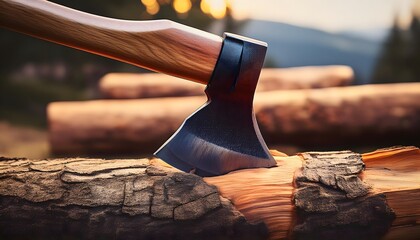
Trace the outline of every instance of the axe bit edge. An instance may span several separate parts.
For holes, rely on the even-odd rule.
[[[186,172],[192,172],[201,176],[212,176],[225,174],[234,170],[249,168],[270,167],[276,166],[276,162],[271,155],[260,133],[253,109],[253,99],[260,72],[263,64],[267,47],[266,43],[225,32],[222,48],[212,76],[205,90],[208,100],[204,105],[186,119],[181,126],[165,144],[155,152],[156,156],[177,168]]]

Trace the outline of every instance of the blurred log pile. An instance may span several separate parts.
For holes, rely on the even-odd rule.
[[[286,144],[315,148],[334,146],[347,146],[355,143],[366,146],[370,144],[412,144],[419,141],[418,136],[420,129],[420,83],[415,83],[405,84],[370,85],[298,90],[281,90],[256,93],[255,99],[255,111],[262,134],[269,145]],[[92,101],[80,102],[58,102],[50,104],[48,108],[48,115],[51,150],[58,155],[76,155],[105,153],[109,154],[120,153],[151,153],[173,134],[183,121],[188,116],[207,100],[204,96],[183,97]]]
[[[222,176],[203,178],[174,169],[158,159],[143,159],[107,160],[82,158],[37,160],[0,158],[0,239],[44,239],[48,238],[91,239],[280,239],[288,238],[344,239],[417,239],[420,233],[420,208],[417,203],[420,198],[420,150],[415,147],[395,147],[360,155],[349,151],[337,152],[308,152],[293,156],[287,156],[275,150],[271,151],[277,162],[277,167],[239,170]]]
[[[419,135],[420,131],[420,83],[402,83],[396,84],[366,85],[320,89],[268,92],[256,96],[255,110],[261,130],[266,141],[270,143],[290,143],[308,147],[333,146],[346,146],[356,143],[360,146],[366,146],[372,143],[388,146],[399,144],[413,144],[420,143]]]
[[[100,82],[100,91],[105,98],[124,99],[150,98],[169,97],[192,96],[204,96],[204,85],[187,81],[167,75],[154,73],[147,74],[112,73],[104,76]],[[270,91],[283,89],[305,89],[344,86],[350,85],[354,78],[354,74],[351,68],[346,66],[322,66],[318,67],[300,67],[280,69],[263,69],[261,73],[257,89],[256,91]]]

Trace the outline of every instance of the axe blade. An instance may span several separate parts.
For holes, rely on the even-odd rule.
[[[212,176],[224,174],[234,170],[249,168],[266,167],[272,167],[277,164],[270,154],[259,130],[253,109],[253,99],[260,72],[263,64],[267,47],[266,43],[232,34],[225,33],[222,49],[211,79],[205,91],[209,100],[192,115],[188,117],[174,135],[160,148],[156,151],[155,155],[175,167],[186,172],[194,171],[195,174],[202,176]]]

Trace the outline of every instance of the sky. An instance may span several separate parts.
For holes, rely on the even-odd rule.
[[[353,30],[383,29],[392,26],[396,15],[398,14],[400,19],[400,24],[407,27],[411,16],[412,7],[415,1],[420,5],[418,0],[232,0],[233,17],[241,19],[246,18],[252,18],[284,22],[297,25],[321,29],[326,31],[335,32]]]

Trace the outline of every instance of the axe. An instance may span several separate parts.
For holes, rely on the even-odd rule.
[[[155,155],[177,168],[187,172],[192,172],[201,176],[211,176],[224,174],[237,169],[265,167],[272,167],[276,165],[260,133],[253,110],[253,99],[260,72],[263,64],[267,47],[266,43],[233,34],[225,33],[223,38],[167,20],[141,21],[131,21],[112,19],[85,13],[45,1],[37,0],[0,0],[0,25],[5,28],[74,48],[107,57],[148,69],[187,79],[207,85],[205,92],[209,100],[194,113],[188,117],[174,135],[160,148],[156,151]]]

